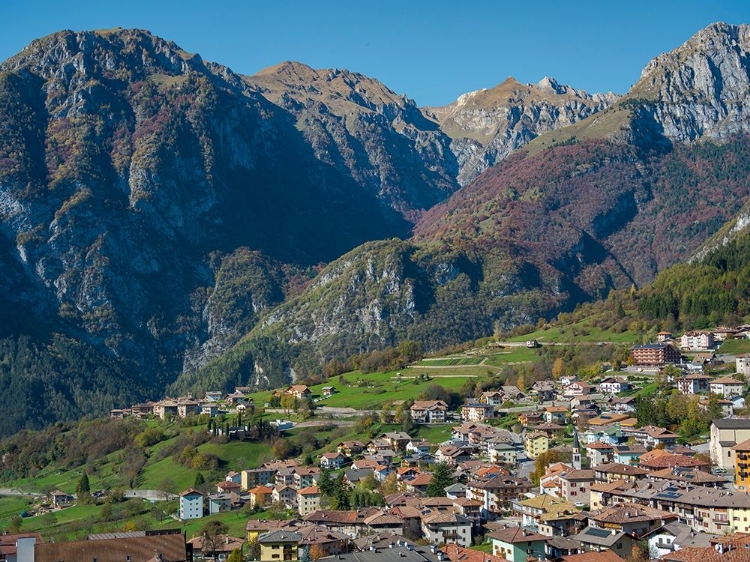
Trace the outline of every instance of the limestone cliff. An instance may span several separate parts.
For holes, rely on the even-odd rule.
[[[464,94],[449,106],[424,108],[425,114],[435,119],[443,131],[452,138],[451,149],[458,158],[460,183],[465,186],[483,171],[505,158],[512,152],[544,133],[562,128],[579,121],[606,108],[618,99],[617,94],[592,94],[557,83],[554,79],[546,77],[537,84],[522,84],[511,77],[491,89],[485,89]]]

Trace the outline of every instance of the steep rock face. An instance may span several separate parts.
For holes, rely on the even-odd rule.
[[[262,366],[263,373],[312,372],[321,362],[395,344],[406,338],[418,340],[429,350],[465,341],[572,309],[578,303],[605,297],[610,290],[648,283],[658,271],[690,256],[696,248],[739,211],[750,195],[750,137],[743,136],[721,144],[676,145],[671,152],[645,156],[638,146],[600,140],[586,140],[530,155],[516,154],[486,172],[447,201],[428,211],[418,224],[410,242],[396,240],[366,244],[328,265],[302,294],[273,310],[237,346],[206,368],[201,377],[182,377],[176,389],[201,388],[201,378],[220,385],[237,378],[242,366]],[[692,205],[681,204],[689,197],[695,201]]]
[[[678,48],[656,57],[645,67],[639,80],[626,95],[606,109],[566,128],[544,134],[528,143],[523,150],[533,153],[564,143],[570,143],[582,139],[607,139],[638,146],[641,150],[662,152],[669,151],[673,143],[687,143],[709,139],[721,142],[729,141],[737,135],[750,132],[750,116],[747,109],[750,95],[750,26],[716,23],[700,31]]]
[[[465,94],[448,106],[423,108],[426,114],[437,120],[442,130],[452,138],[451,149],[457,156],[459,167],[459,183],[467,185],[483,171],[505,158],[512,152],[542,134],[568,126],[604,109],[617,100],[618,96],[612,93],[591,95],[584,91],[558,84],[554,79],[546,77],[537,84],[522,84],[510,77],[498,86]]]
[[[376,80],[347,70],[316,70],[297,62],[286,62],[244,78],[245,82],[275,104],[294,115],[297,125],[321,162],[347,171],[355,182],[378,197],[409,220],[416,220],[424,210],[443,200],[457,189],[458,164],[448,147],[450,139],[440,131],[435,123],[425,118],[412,100],[395,93]]]
[[[750,133],[750,118],[747,114],[750,101],[750,26],[716,23],[702,30],[677,49],[654,58],[645,68],[639,81],[635,84],[628,97],[644,103],[642,118],[650,118],[658,125],[663,135],[674,141],[685,142],[703,138],[726,139],[738,133]]]
[[[0,146],[0,262],[7,265],[0,276],[3,309],[23,312],[3,321],[0,334],[14,336],[38,324],[50,330],[78,338],[107,356],[115,358],[143,379],[145,388],[167,384],[183,370],[196,368],[231,345],[250,329],[265,309],[282,301],[295,286],[304,285],[312,267],[333,259],[365,241],[408,233],[409,223],[382,198],[358,185],[346,168],[339,169],[320,161],[288,112],[266,100],[225,67],[209,63],[141,30],[118,30],[107,32],[61,32],[37,41],[0,66],[0,120],[5,124]],[[12,318],[20,316],[28,319],[22,327]]]

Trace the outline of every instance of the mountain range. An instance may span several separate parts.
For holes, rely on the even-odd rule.
[[[84,412],[99,412],[143,397],[243,384],[272,385],[317,372],[326,361],[414,339],[428,350],[479,337],[574,308],[577,303],[605,297],[611,289],[648,284],[658,271],[703,251],[743,225],[750,188],[750,105],[750,28],[719,23],[706,28],[673,51],[654,58],[627,95],[590,94],[547,78],[536,84],[521,84],[510,78],[493,88],[465,94],[450,106],[422,108],[373,79],[344,69],[317,70],[288,61],[245,77],[141,30],[63,31],[34,42],[0,65],[0,354],[0,381],[9,399],[26,406],[0,425],[2,434]]]

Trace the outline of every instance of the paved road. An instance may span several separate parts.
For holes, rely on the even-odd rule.
[[[349,420],[311,420],[299,423],[295,423],[294,428],[315,427],[322,427],[334,425],[340,427],[349,427],[354,426],[356,422]]]
[[[710,453],[710,442],[705,442],[707,443],[697,444],[699,445],[694,445],[691,447],[699,453],[708,454]]]
[[[0,488],[0,496],[41,496],[41,493],[33,492],[28,492],[22,491],[16,488]]]
[[[169,493],[165,499],[165,493],[157,490],[140,490],[132,489],[124,491],[124,497],[129,498],[139,498],[151,501],[163,501],[166,499],[176,499],[178,496]]]

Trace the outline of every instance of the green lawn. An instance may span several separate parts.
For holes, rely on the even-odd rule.
[[[737,339],[735,340],[729,340],[722,343],[719,350],[722,354],[730,354],[735,355],[739,354],[750,353],[750,340],[744,339]]]
[[[525,334],[521,336],[512,337],[507,341],[522,342],[531,339],[537,339],[540,343],[549,342],[560,342],[581,341],[594,342],[629,343],[635,343],[636,339],[636,334],[626,331],[620,333],[602,329],[591,325],[586,319],[578,323],[567,326],[554,327],[544,330],[538,330],[529,334]]]
[[[201,531],[208,522],[214,520],[219,520],[223,522],[228,526],[230,535],[237,537],[246,537],[246,525],[249,518],[242,510],[239,510],[205,517],[187,522],[177,521],[170,518],[155,524],[153,528],[158,529],[169,529],[180,528],[181,531],[185,532],[188,540],[200,534]]]
[[[169,479],[173,483],[175,491],[182,491],[194,485],[196,476],[198,471],[190,468],[187,468],[177,463],[169,456],[155,463],[146,465],[139,478],[138,487],[141,489],[161,489],[161,483]]]
[[[650,383],[642,388],[637,394],[641,396],[648,396],[657,392],[658,386],[656,383]]]
[[[455,424],[448,424],[446,425],[419,425],[417,431],[414,437],[424,439],[433,444],[441,443],[447,440],[451,437],[451,427]]]
[[[321,395],[323,386],[336,386],[336,394],[317,403],[318,406],[347,407],[358,409],[379,409],[385,403],[417,399],[427,386],[434,384],[439,384],[449,391],[458,391],[467,380],[468,376],[454,376],[453,368],[424,374],[432,380],[422,380],[418,378],[421,373],[415,369],[403,369],[400,380],[396,372],[363,374],[358,372],[349,373],[332,379],[325,384],[311,387],[313,395]]]
[[[7,497],[0,497],[0,521],[7,520],[9,521],[12,517],[18,515],[29,507],[29,501],[27,498],[16,496],[9,496]]]
[[[476,365],[480,364],[484,360],[484,356],[474,357],[469,357],[463,356],[461,357],[435,358],[426,358],[419,362],[418,365],[425,366],[453,366]]]
[[[539,360],[539,353],[537,349],[522,347],[511,347],[504,351],[496,353],[488,357],[485,364],[496,366],[501,366],[513,363],[531,362]]]
[[[247,441],[245,442],[233,441],[225,444],[213,443],[208,443],[197,448],[200,452],[213,454],[220,458],[223,464],[221,466],[222,471],[240,471],[249,468],[259,467],[263,461],[262,457],[271,455],[268,445],[261,443]]]

